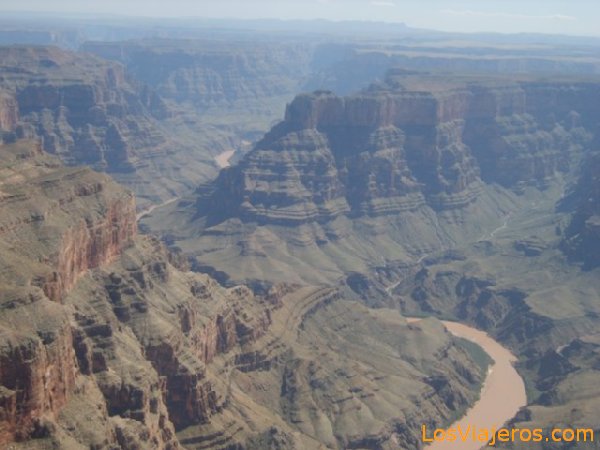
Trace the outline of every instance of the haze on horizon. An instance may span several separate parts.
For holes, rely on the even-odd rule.
[[[16,4],[13,0],[0,0],[0,11],[47,12],[62,14],[107,14],[152,17],[189,17],[244,19],[299,19],[356,20],[402,22],[413,27],[465,32],[540,33],[600,36],[597,24],[600,13],[600,3],[596,0],[429,0],[204,0],[197,1],[191,0],[107,0],[100,1],[58,0],[50,2],[46,0],[22,0]]]

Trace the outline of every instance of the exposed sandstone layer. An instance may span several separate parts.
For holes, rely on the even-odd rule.
[[[206,421],[221,408],[204,369],[218,353],[230,351],[233,345],[258,337],[268,325],[268,307],[277,306],[277,294],[265,301],[255,323],[250,315],[253,295],[248,289],[233,290],[228,294],[207,276],[185,274],[171,266],[170,259],[159,243],[140,241],[134,246],[136,230],[134,197],[107,178],[88,169],[63,168],[56,159],[43,153],[38,143],[23,141],[0,147],[2,160],[0,205],[4,221],[0,227],[2,284],[1,357],[0,381],[2,388],[1,445],[15,441],[15,447],[39,448],[49,445],[85,445],[97,448],[180,448],[174,428]],[[243,303],[244,318],[236,316],[235,301]]]
[[[237,406],[239,415],[253,418],[249,424],[238,423],[237,432],[226,409],[210,423],[185,429],[179,434],[182,443],[190,448],[220,448],[233,445],[235,436],[249,433],[248,427],[273,431],[253,435],[245,448],[263,448],[270,434],[286,443],[284,448],[371,448],[375,449],[412,448],[417,445],[419,423],[444,423],[471,398],[469,385],[480,381],[475,368],[465,360],[461,349],[448,341],[449,335],[440,332],[439,323],[429,323],[417,328],[407,327],[405,320],[393,312],[384,319],[376,314],[372,315],[357,304],[341,301],[338,290],[329,288],[304,288],[292,292],[282,298],[282,306],[273,312],[271,329],[257,340],[249,341],[235,357],[235,370],[229,371],[226,363],[217,361],[217,367],[228,374],[226,383],[218,383],[226,394],[223,400]],[[423,359],[416,353],[432,355],[440,360],[413,364],[410,370],[395,361]],[[419,340],[425,336],[429,338],[422,352],[413,353],[415,339]],[[396,347],[397,339],[408,339],[401,348]],[[418,408],[413,404],[412,395],[417,397]],[[423,370],[437,374],[424,376]],[[363,337],[367,335],[372,336],[367,343]],[[390,355],[398,355],[398,359],[389,359]]]
[[[167,103],[175,118],[169,122],[182,123],[176,127],[178,135],[190,135],[189,143],[215,157],[219,152],[230,151],[245,152],[280,118],[286,104],[298,92],[302,90],[301,85],[309,73],[314,70],[318,37],[304,36],[301,40],[294,36],[262,34],[255,30],[230,33],[219,29],[216,33],[206,33],[203,38],[181,39],[154,38],[113,42],[88,42],[81,46],[84,50],[106,59],[121,62],[130,74],[156,91]],[[216,171],[209,177],[214,178]]]
[[[426,204],[437,211],[463,207],[474,200],[481,189],[481,181],[515,187],[521,184],[542,184],[557,173],[567,171],[574,155],[590,139],[585,129],[599,112],[594,99],[600,98],[600,88],[595,85],[556,85],[516,84],[505,86],[476,86],[438,92],[374,90],[355,97],[341,98],[325,93],[297,97],[288,107],[285,120],[268,134],[238,167],[223,172],[217,186],[237,198],[228,199],[229,204],[238,205],[241,218],[263,222],[288,222],[326,221],[340,214],[362,215],[395,214],[407,208],[415,209]]]
[[[33,436],[42,437],[51,432],[51,424],[76,392],[79,371],[76,363],[71,321],[67,309],[59,305],[79,278],[90,269],[111,262],[131,241],[136,233],[134,197],[117,187],[108,177],[96,174],[88,169],[65,169],[54,159],[45,155],[36,143],[21,141],[13,145],[1,147],[0,202],[2,222],[0,226],[2,288],[2,366],[1,382],[3,393],[2,444],[15,439],[22,440]]]
[[[386,84],[377,84],[359,94],[343,98],[324,91],[301,95],[288,105],[284,120],[273,128],[237,166],[223,170],[214,183],[200,187],[193,206],[189,198],[144,222],[178,242],[203,265],[228,273],[224,262],[241,256],[236,274],[228,274],[238,279],[277,279],[277,274],[320,282],[340,277],[351,271],[364,272],[390,261],[408,261],[410,257],[454,246],[484,234],[526,199],[522,195],[529,187],[546,190],[573,172],[582,153],[589,148],[596,117],[600,116],[600,86],[595,83],[487,80],[470,77],[453,82],[434,76],[418,76],[392,71]],[[274,258],[281,264],[270,264]]]
[[[114,188],[114,183],[106,176],[100,176],[88,169],[74,168],[57,169],[57,162],[44,155],[38,144],[18,142],[2,153],[2,179],[0,183],[0,200],[3,212],[0,222],[0,234],[6,251],[14,255],[14,259],[6,258],[3,264],[4,275],[11,274],[21,286],[33,285],[40,287],[50,299],[59,302],[74,284],[79,276],[89,269],[111,262],[136,235],[135,200],[133,195]],[[37,264],[24,264],[24,258],[29,258]],[[22,246],[16,248],[10,246],[21,242]],[[44,236],[46,241],[41,243],[38,236]]]
[[[422,422],[440,424],[448,422],[474,401],[486,369],[472,361],[472,355],[434,320],[420,327],[409,326],[400,315],[374,316],[358,304],[345,301],[339,290],[281,284],[261,288],[260,296],[246,286],[224,287],[207,275],[191,272],[182,258],[170,253],[154,238],[136,237],[134,197],[105,176],[86,169],[66,168],[33,141],[0,146],[0,390],[0,445],[16,449],[71,448],[175,450],[181,448],[259,449],[272,444],[301,449],[330,447],[413,448]],[[349,324],[362,322],[359,332],[350,331]],[[373,418],[365,421],[365,411],[372,411]]]
[[[0,128],[15,131],[17,136],[42,139],[43,150],[60,157],[68,165],[88,165],[96,170],[108,172],[137,193],[143,203],[164,201],[190,189],[215,171],[212,155],[228,144],[227,138],[221,142],[218,133],[209,138],[195,132],[173,113],[156,92],[130,77],[121,64],[107,61],[89,54],[76,53],[51,47],[1,47],[0,52],[0,67],[1,87],[4,93],[0,97]],[[212,146],[198,153],[198,143],[205,144],[212,139]]]
[[[63,308],[47,299],[42,293],[30,288],[10,289],[2,288],[2,313],[0,371],[1,406],[2,410],[0,424],[0,444],[4,446],[15,439],[23,440],[33,436],[43,436],[48,430],[46,421],[55,420],[68,401],[76,388],[77,368],[69,319]],[[10,323],[19,325],[17,327],[5,326]],[[23,313],[27,313],[27,320],[23,320]]]

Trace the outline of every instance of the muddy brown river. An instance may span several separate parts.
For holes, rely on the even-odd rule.
[[[233,150],[226,150],[228,151],[224,151],[218,155],[214,158],[220,168],[225,168],[230,166],[230,161],[229,163],[230,158],[234,155],[235,151]]]
[[[443,323],[452,334],[469,340],[479,345],[495,361],[490,368],[482,389],[479,400],[468,410],[465,416],[447,428],[460,428],[466,431],[468,427],[480,429],[501,429],[507,421],[513,418],[520,408],[526,405],[526,396],[524,383],[512,364],[517,360],[515,356],[486,333],[466,325],[455,322],[443,321]],[[455,442],[446,441],[434,442],[424,448],[428,450],[478,450],[484,447],[490,448],[486,444],[470,438],[464,441],[459,437]],[[417,322],[419,318],[408,318],[408,322]],[[428,430],[427,437],[431,438],[434,430]]]

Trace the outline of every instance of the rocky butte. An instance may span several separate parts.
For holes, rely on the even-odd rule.
[[[590,148],[600,107],[600,85],[586,82],[525,80],[521,82],[464,77],[451,82],[434,76],[414,76],[392,73],[387,82],[352,96],[339,98],[326,90],[298,96],[288,106],[284,121],[275,126],[237,166],[222,171],[214,183],[200,187],[197,195],[148,220],[151,229],[163,230],[203,264],[238,280],[279,279],[283,276],[317,282],[339,278],[350,271],[364,272],[387,262],[407,262],[428,252],[446,249],[476,238],[523,202],[523,192],[532,187],[542,193],[576,169],[578,158]],[[228,269],[231,260],[236,259],[235,272]]]
[[[486,370],[486,362],[475,363],[477,352],[448,333],[436,319],[410,325],[397,312],[371,312],[335,287],[276,284],[255,292],[244,284],[225,288],[207,275],[190,271],[185,260],[169,251],[153,237],[137,235],[135,197],[109,178],[88,168],[68,167],[43,151],[38,140],[18,140],[0,147],[0,446],[17,449],[72,448],[116,449],[285,448],[414,448],[422,422],[439,427],[463,412],[475,399]]]

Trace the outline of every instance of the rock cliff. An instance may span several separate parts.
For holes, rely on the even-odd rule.
[[[599,112],[594,99],[600,98],[600,88],[595,85],[514,85],[494,87],[476,86],[439,92],[428,92],[376,90],[352,97],[341,98],[325,92],[297,97],[288,107],[285,120],[268,134],[239,166],[223,173],[218,182],[218,188],[236,197],[228,202],[238,205],[244,219],[264,222],[328,220],[339,214],[360,215],[390,214],[427,205],[437,211],[464,207],[478,196],[482,181],[514,188],[521,184],[542,184],[559,172],[567,172],[576,152],[589,143],[587,128]]]
[[[95,448],[99,449],[260,448],[266,442],[285,442],[288,448],[344,448],[369,442],[370,448],[413,447],[421,421],[441,425],[465,409],[474,399],[486,369],[474,362],[470,353],[435,320],[417,327],[407,325],[402,316],[371,316],[358,304],[345,301],[338,289],[278,284],[260,289],[260,295],[244,285],[225,288],[205,274],[190,272],[184,259],[170,252],[155,238],[137,236],[134,197],[106,176],[87,169],[65,167],[33,140],[0,145],[0,427],[0,445],[16,449],[71,448]],[[365,316],[359,340],[347,325]],[[361,410],[373,412],[373,419],[363,423]],[[317,359],[314,348],[321,348],[326,365]],[[423,354],[409,350],[416,348],[412,341],[419,341]],[[330,350],[325,343],[337,342]]]
[[[87,42],[82,46],[84,50],[106,59],[121,62],[130,74],[157,92],[169,105],[175,116],[174,121],[184,123],[179,133],[193,136],[196,146],[200,146],[207,154],[215,156],[219,149],[247,151],[281,116],[286,104],[300,89],[303,81],[313,69],[318,38],[305,36],[301,39],[293,35],[261,33],[255,30],[249,31],[229,32],[221,30],[214,34],[206,33],[203,38],[179,39],[153,38],[112,42]]]
[[[156,89],[161,96],[180,102],[190,102],[202,109],[221,104],[230,104],[246,100],[254,101],[281,95],[288,95],[297,89],[300,81],[309,71],[313,44],[284,38],[279,43],[269,39],[258,40],[253,36],[246,40],[233,36],[229,39],[163,40],[155,39],[121,42],[86,42],[82,48],[101,57],[122,62],[135,77]]]
[[[16,100],[13,96],[6,92],[0,91],[0,132],[9,132],[14,131],[17,125],[18,119],[18,106]]]
[[[593,151],[584,158],[581,167],[581,173],[575,186],[574,190],[564,203],[574,205],[574,209],[570,223],[565,232],[563,247],[573,258],[584,262],[586,269],[593,269],[600,265],[599,249],[600,241],[600,155],[598,151],[600,143],[599,135],[597,133],[593,145]]]
[[[215,137],[214,149],[198,153],[198,136],[174,114],[156,92],[130,77],[121,64],[106,61],[89,54],[77,53],[50,47],[14,47],[0,47],[0,86],[3,92],[0,98],[0,128],[15,132],[18,137],[42,139],[43,150],[60,157],[68,165],[87,165],[97,170],[107,172],[138,193],[143,206],[150,201],[163,201],[190,189],[215,170],[211,152],[217,153],[225,142],[218,143]]]
[[[112,181],[107,177],[99,176],[88,169],[77,168],[57,170],[57,163],[43,154],[39,144],[19,143],[12,146],[13,152],[3,152],[2,159],[3,167],[0,185],[0,196],[3,212],[0,222],[0,235],[6,245],[19,243],[18,249],[12,248],[11,253],[21,252],[14,256],[30,258],[38,262],[41,266],[23,265],[20,259],[6,259],[4,263],[4,275],[12,274],[21,285],[34,285],[40,287],[51,300],[61,302],[80,275],[91,269],[110,262],[129,244],[136,234],[135,203],[133,195],[114,189]],[[47,241],[46,245],[40,245],[35,235],[38,229]],[[31,243],[27,243],[27,237],[31,238]]]
[[[226,272],[221,262],[231,257],[248,257],[248,277],[260,279],[273,271],[253,270],[274,257],[290,267],[290,274],[298,275],[289,258],[275,250],[280,244],[298,249],[289,251],[293,259],[304,252],[321,265],[310,280],[323,280],[325,271],[336,277],[390,260],[402,261],[407,256],[450,247],[478,236],[524,200],[522,193],[531,188],[543,191],[571,174],[582,154],[589,148],[599,110],[600,87],[594,83],[557,81],[553,83],[529,80],[481,79],[473,77],[449,81],[433,75],[414,75],[401,72],[391,72],[387,82],[350,97],[339,97],[325,90],[298,96],[288,106],[284,120],[273,128],[237,166],[222,171],[215,182],[200,188],[194,206],[189,200],[148,221],[149,227],[175,235],[204,264]],[[230,246],[227,234],[238,243],[237,249]]]
[[[1,147],[0,206],[2,210],[0,230],[2,279],[2,368],[1,380],[3,395],[2,443],[34,437],[43,437],[52,431],[52,423],[78,389],[77,377],[79,373],[76,362],[71,322],[67,309],[61,305],[78,279],[91,269],[109,263],[131,242],[136,233],[134,200],[132,195],[115,188],[112,181],[87,169],[64,169],[52,158],[44,154],[39,144],[20,140],[17,144]]]

